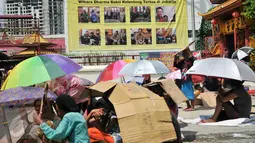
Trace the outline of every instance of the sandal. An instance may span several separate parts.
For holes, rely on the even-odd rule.
[[[184,109],[184,111],[195,111],[195,109],[193,108],[188,108]]]

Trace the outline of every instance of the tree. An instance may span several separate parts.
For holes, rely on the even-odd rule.
[[[212,29],[211,22],[203,18],[202,19],[201,24],[197,34],[196,37],[197,37],[195,50],[203,50],[205,49],[205,45],[204,41],[205,37],[210,36],[212,36]],[[212,8],[208,10],[208,12],[212,10],[213,9],[215,8],[213,6]]]
[[[245,0],[243,3],[244,6],[242,14],[246,19],[255,19],[255,0]],[[251,27],[251,31],[254,32],[255,32],[255,25],[252,25]]]
[[[242,15],[248,19],[254,19],[255,17],[255,1],[253,0],[245,0],[243,4],[244,5],[244,9],[243,10]]]
[[[244,6],[242,14],[246,19],[255,19],[255,0],[245,0],[243,4]],[[255,50],[253,50],[250,55],[250,61],[249,65],[254,72],[255,70]],[[251,25],[250,30],[251,28],[251,31],[253,34],[254,37],[255,27],[255,25]]]
[[[206,20],[203,17],[202,20],[200,28],[197,34],[196,49],[197,50],[204,50],[205,48],[205,44],[204,40],[206,38],[204,37],[211,36],[211,32],[212,28],[210,21]]]

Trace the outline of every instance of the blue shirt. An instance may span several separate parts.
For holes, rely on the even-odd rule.
[[[79,113],[73,112],[72,112],[65,114],[65,115],[61,121],[56,129],[53,129],[45,123],[42,123],[40,126],[46,137],[51,140],[60,141],[61,141],[67,138],[70,143],[90,143],[89,137],[88,134],[87,124],[83,116]]]
[[[92,22],[97,22],[97,15],[94,13],[92,13],[91,16]]]

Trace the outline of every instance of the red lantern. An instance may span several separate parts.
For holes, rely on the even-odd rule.
[[[211,22],[212,25],[215,25],[219,22],[215,19],[212,19]]]
[[[234,18],[238,18],[240,16],[239,12],[233,12],[232,15]]]

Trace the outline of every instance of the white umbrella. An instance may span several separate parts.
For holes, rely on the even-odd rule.
[[[242,62],[234,59],[222,58],[208,58],[206,59],[200,60],[195,63],[186,73],[187,74],[201,75],[215,77],[232,79],[242,81],[248,81],[255,82],[255,74],[250,67],[245,64]]]
[[[126,83],[135,82],[140,85],[141,84],[143,83],[144,79],[144,77],[138,76],[134,76],[136,77],[131,77],[126,80]]]
[[[162,74],[171,72],[169,70],[162,62],[154,60],[142,60],[140,61],[129,63],[119,72],[119,75],[133,76],[137,76],[145,74]]]

